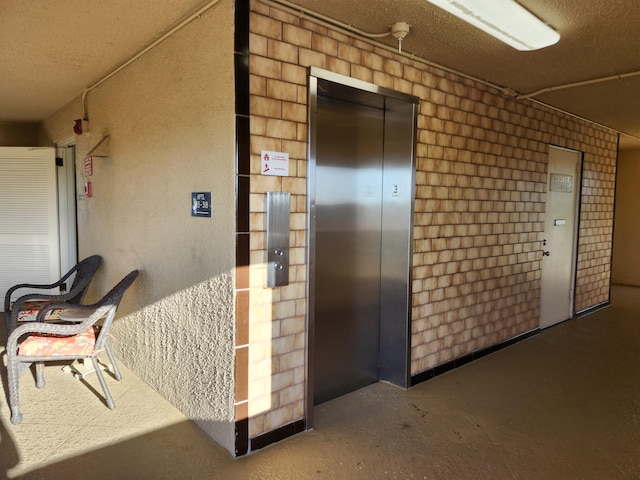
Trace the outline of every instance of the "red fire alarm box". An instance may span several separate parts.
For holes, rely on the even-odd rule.
[[[92,186],[91,182],[86,181],[85,184],[84,188],[85,190],[85,196],[87,197],[91,197],[92,195]]]

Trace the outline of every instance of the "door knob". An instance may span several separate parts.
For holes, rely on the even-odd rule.
[[[543,256],[550,256],[550,252],[548,251],[543,251]]]

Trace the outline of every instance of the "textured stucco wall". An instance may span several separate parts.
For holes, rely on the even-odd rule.
[[[233,34],[233,1],[223,1],[87,95],[90,133],[76,137],[78,186],[80,192],[85,179],[92,181],[93,197],[78,201],[79,257],[97,253],[104,257],[104,265],[92,286],[91,297],[98,298],[130,270],[138,267],[143,273],[126,296],[113,330],[113,345],[119,358],[231,452],[234,448],[234,307],[233,294],[235,201],[234,196],[235,149],[234,130]],[[72,120],[83,116],[79,97],[44,123],[40,143],[62,142],[72,136]],[[93,176],[84,178],[81,159],[106,135],[110,135],[110,158],[94,158]],[[191,192],[212,191],[212,218],[191,218]]]
[[[37,146],[37,139],[38,125],[34,123],[16,123],[0,122],[0,146]]]
[[[640,286],[640,255],[638,255],[638,246],[640,242],[640,224],[638,220],[640,216],[640,202],[638,202],[638,188],[640,184],[640,149],[621,150],[619,154],[618,165],[614,235],[612,281],[616,283]]]

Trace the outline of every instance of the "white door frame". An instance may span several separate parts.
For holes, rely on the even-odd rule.
[[[63,165],[58,167],[58,184],[59,224],[60,248],[60,256],[61,272],[65,272],[71,269],[78,261],[78,251],[76,201],[75,150],[75,139],[71,138],[56,144],[56,156],[62,159]]]

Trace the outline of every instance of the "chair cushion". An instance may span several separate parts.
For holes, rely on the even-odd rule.
[[[23,304],[24,308],[18,312],[18,322],[35,321],[39,311],[41,308],[51,303],[46,301],[28,301]],[[54,309],[46,316],[45,320],[60,320],[60,315],[61,309]]]
[[[33,334],[27,337],[20,345],[18,351],[18,355],[31,356],[87,356],[93,353],[96,337],[96,329],[92,326],[80,334],[68,336],[61,336],[53,334]]]
[[[35,300],[30,302],[24,302],[23,307],[18,313],[18,322],[35,322],[37,316],[41,308],[52,303],[45,300]],[[45,320],[60,320],[60,315],[61,309],[57,308],[55,310],[51,310],[51,312],[46,316]]]

